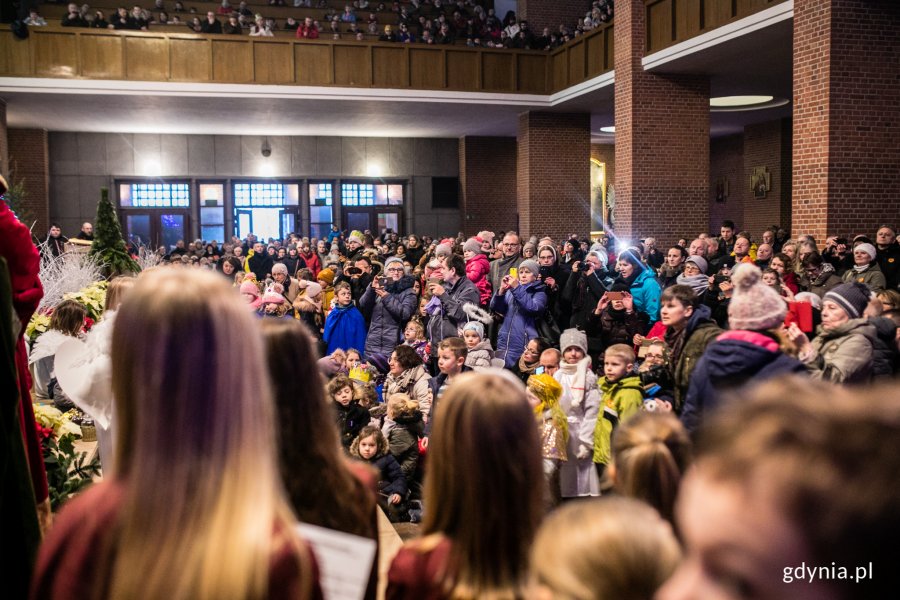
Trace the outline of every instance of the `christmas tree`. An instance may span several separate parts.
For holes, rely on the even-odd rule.
[[[122,235],[120,225],[113,206],[109,199],[109,189],[104,186],[101,190],[101,197],[98,207],[94,235],[94,239],[89,255],[101,257],[109,276],[119,275],[132,272],[136,273],[140,271],[140,267],[128,254]]]

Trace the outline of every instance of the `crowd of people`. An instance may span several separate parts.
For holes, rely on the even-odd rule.
[[[755,237],[726,220],[715,237],[704,233],[661,249],[654,240],[520,238],[516,232],[438,239],[333,229],[325,240],[292,234],[283,240],[195,241],[157,249],[158,264],[136,278],[115,278],[106,315],[111,386],[90,401],[64,378],[54,380],[53,354],[39,339],[32,349],[35,392],[58,386],[64,399],[80,407],[102,398],[115,409],[100,442],[106,477],[64,510],[42,549],[34,588],[38,597],[59,597],[77,576],[117,597],[151,589],[155,596],[317,596],[316,560],[302,540],[286,534],[293,518],[376,540],[376,505],[393,521],[422,521],[421,537],[407,543],[393,561],[388,577],[387,598],[568,597],[659,597],[796,597],[785,569],[803,564],[855,567],[874,559],[888,578],[898,503],[892,477],[899,449],[900,401],[861,385],[892,381],[900,365],[900,246],[891,225],[851,239],[830,236],[821,247],[810,235],[791,239],[776,225]],[[869,598],[868,583],[818,575],[823,597]],[[71,339],[82,337],[75,309],[61,306],[50,328]],[[713,550],[733,543],[728,560]],[[368,591],[374,598],[374,566]]]
[[[156,0],[152,9],[135,5],[129,10],[122,6],[109,16],[84,4],[70,3],[60,22],[61,26],[123,30],[147,31],[153,25],[185,25],[195,33],[271,36],[278,30],[294,31],[298,39],[349,39],[404,43],[445,44],[464,43],[468,46],[541,50],[551,50],[591,30],[613,22],[613,0],[595,0],[585,3],[589,10],[574,22],[532,31],[527,20],[518,18],[514,11],[510,11],[501,19],[493,10],[474,0],[447,2],[440,0],[412,0],[408,2],[376,3],[365,0],[354,0],[339,11],[324,0],[292,0],[292,7],[324,9],[321,21],[314,16],[289,16],[281,22],[251,9],[244,0],[233,6],[229,0],[222,0],[219,8],[203,15],[178,0],[168,8],[163,0]],[[24,23],[33,26],[47,25],[47,21],[34,9]],[[270,6],[287,6],[286,0],[269,0]]]

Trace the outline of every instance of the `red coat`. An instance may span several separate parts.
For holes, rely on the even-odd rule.
[[[490,301],[492,294],[492,290],[489,278],[490,264],[486,256],[482,253],[479,253],[466,261],[465,269],[467,278],[474,283],[479,292],[481,306],[486,306]]]
[[[298,256],[302,258],[305,262],[308,268],[311,272],[314,278],[317,278],[319,273],[322,269],[321,263],[318,256],[315,252],[311,252],[307,255],[301,252],[298,252]]]
[[[0,199],[0,255],[7,260],[10,275],[13,298],[13,307],[21,324],[21,330],[17,338],[15,360],[19,386],[19,415],[36,501],[41,504],[48,496],[48,486],[40,442],[36,431],[34,415],[30,397],[31,378],[27,366],[27,354],[24,339],[24,330],[43,296],[43,291],[39,276],[40,256],[32,241],[29,229],[15,217],[4,202]]]

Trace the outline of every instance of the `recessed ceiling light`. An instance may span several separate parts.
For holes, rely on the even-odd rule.
[[[600,128],[600,131],[604,133],[615,133],[615,126],[606,126]]]
[[[729,107],[731,108],[745,106],[750,106],[767,103],[772,101],[775,97],[768,95],[743,95],[739,96],[729,96],[710,98],[710,107]]]

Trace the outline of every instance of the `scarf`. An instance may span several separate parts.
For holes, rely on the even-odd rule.
[[[694,290],[695,295],[700,296],[708,289],[709,281],[708,275],[700,274],[692,276],[679,275],[676,280],[677,284],[682,285],[686,285],[690,287]]]
[[[858,266],[860,265],[855,265],[854,264],[853,269],[857,274],[861,274],[867,270],[871,267],[872,263],[867,263],[866,265]]]
[[[410,276],[403,276],[402,278],[385,286],[385,291],[391,294],[397,294],[413,287],[415,282],[414,278]]]
[[[540,364],[539,358],[532,363],[526,363],[524,353],[520,357],[518,361],[518,367],[519,371],[523,374],[533,375],[535,370]]]
[[[584,398],[585,392],[586,375],[590,366],[591,360],[589,356],[586,356],[577,363],[568,363],[564,360],[560,360],[560,371],[568,375],[574,375],[570,386],[570,390],[572,395],[572,406],[576,407],[581,405]]]
[[[687,325],[684,327],[677,329],[670,327],[666,329],[665,340],[670,349],[670,359],[669,363],[672,365],[677,365],[686,340]]]

